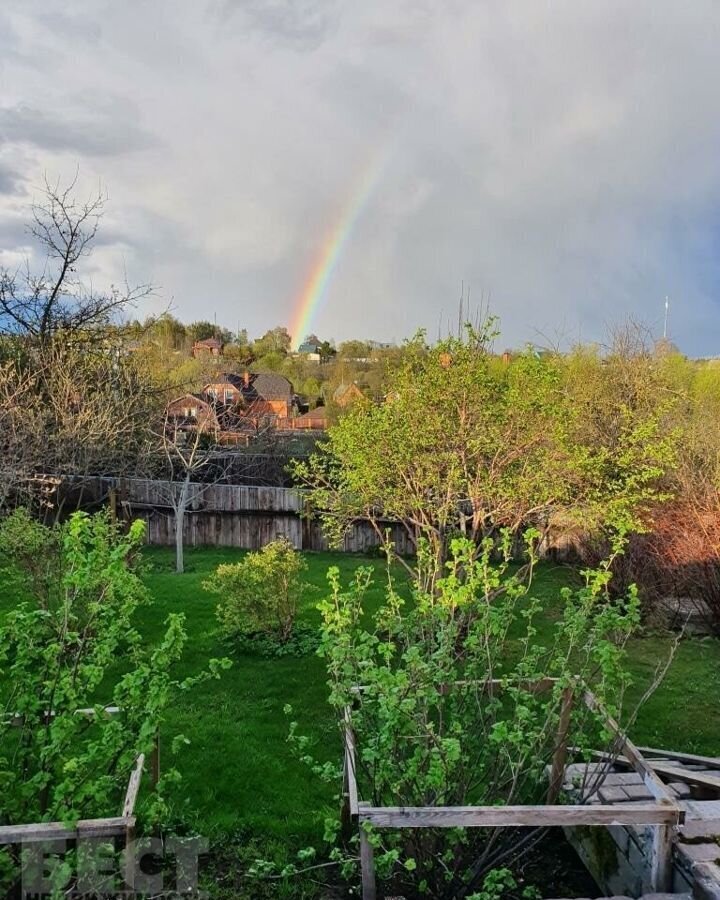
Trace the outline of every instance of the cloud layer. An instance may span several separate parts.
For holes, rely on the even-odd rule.
[[[92,277],[154,282],[159,288],[156,309],[172,303],[183,318],[210,318],[257,333],[276,324],[290,324],[321,248],[378,157],[383,171],[349,235],[312,325],[322,336],[399,339],[424,326],[433,334],[456,319],[461,282],[470,286],[471,303],[489,297],[509,346],[547,337],[598,339],[608,324],[631,314],[660,329],[665,294],[671,297],[671,335],[688,354],[720,354],[720,30],[720,6],[712,0],[683,4],[662,0],[558,2],[475,0],[365,0],[153,0],[75,0],[71,14],[56,0],[7,0],[0,13],[0,262],[19,258],[29,242],[22,223],[43,176],[71,178],[79,164],[83,190],[102,182],[110,197],[101,245],[92,260]]]

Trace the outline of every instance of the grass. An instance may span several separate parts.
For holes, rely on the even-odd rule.
[[[153,598],[153,605],[142,610],[138,628],[150,639],[159,637],[168,612],[184,611],[190,640],[178,674],[184,676],[201,671],[210,657],[230,655],[234,665],[217,681],[211,681],[194,690],[168,716],[164,729],[168,737],[183,733],[190,741],[175,761],[183,776],[182,789],[184,808],[176,811],[205,834],[227,834],[242,829],[302,846],[318,839],[325,817],[331,813],[332,795],[292,754],[287,742],[288,720],[282,709],[289,703],[304,732],[316,740],[314,751],[329,758],[339,752],[339,735],[327,701],[323,662],[312,653],[301,657],[264,658],[258,655],[233,653],[222,640],[215,617],[217,597],[204,591],[201,584],[219,563],[241,559],[241,551],[209,549],[188,550],[186,554],[186,572],[180,576],[174,574],[172,552],[153,548],[145,553],[151,569],[145,579]],[[345,555],[308,553],[309,569],[305,579],[319,590],[310,594],[300,616],[304,621],[320,621],[314,607],[326,583],[325,573],[331,564],[340,567],[343,579],[348,579],[358,564],[374,565],[381,576],[384,563]],[[367,597],[371,608],[381,600],[381,590],[373,589]]]
[[[180,678],[203,671],[211,657],[231,655],[234,666],[217,681],[209,681],[182,697],[167,714],[163,727],[163,766],[175,765],[183,775],[175,799],[174,818],[209,838],[214,848],[244,847],[247,854],[275,856],[320,842],[325,818],[335,813],[332,791],[295,758],[287,742],[288,720],[282,709],[289,703],[303,733],[314,739],[313,755],[339,761],[341,748],[338,730],[328,704],[323,661],[311,653],[302,657],[265,658],[253,653],[234,653],[222,640],[215,617],[216,597],[204,591],[201,583],[220,563],[240,560],[243,551],[203,548],[186,550],[186,574],[175,575],[172,550],[149,547],[144,554],[148,566],[145,578],[153,603],[139,611],[138,627],[149,642],[159,639],[169,612],[184,612],[190,641],[176,675]],[[631,734],[638,743],[712,755],[720,755],[720,718],[717,714],[717,692],[720,681],[720,640],[683,640],[663,685],[643,708]],[[331,564],[338,567],[346,583],[358,565],[372,565],[378,572],[377,586],[367,595],[368,614],[381,602],[384,562],[350,555],[320,553],[308,554],[307,580],[319,589],[305,600],[300,619],[317,624],[320,616],[315,607]],[[635,694],[639,695],[651,679],[659,661],[665,658],[672,641],[667,635],[649,634],[632,640],[628,661],[636,680]],[[546,602],[541,637],[560,613],[559,589],[577,576],[568,568],[542,564],[537,571],[533,594]],[[175,735],[185,735],[189,741],[173,758],[170,744]],[[14,599],[4,596],[0,606],[9,608]]]
[[[332,796],[292,754],[286,742],[288,722],[282,707],[290,703],[303,732],[316,739],[315,754],[338,759],[340,752],[338,732],[327,702],[323,661],[313,655],[268,659],[252,654],[232,654],[233,666],[222,678],[199,687],[168,715],[164,730],[170,736],[181,732],[192,742],[182,750],[176,762],[182,773],[183,808],[177,811],[205,834],[229,834],[242,830],[301,846],[317,841],[324,819],[332,810]],[[715,755],[720,753],[720,718],[717,714],[717,688],[720,683],[720,641],[688,639],[681,644],[665,682],[641,712],[631,734],[638,743]],[[143,611],[140,628],[149,638],[158,637],[166,614],[179,610],[185,612],[190,640],[182,666],[182,675],[200,671],[210,657],[228,654],[215,622],[215,597],[203,591],[202,580],[220,563],[240,559],[241,551],[213,549],[190,549],[186,556],[187,572],[181,576],[174,574],[172,552],[154,547],[145,553],[150,569],[146,578],[154,603]],[[368,594],[368,612],[377,606],[382,596],[383,562],[338,554],[308,554],[308,579],[319,591],[305,602],[301,618],[317,622],[319,617],[314,608],[329,565],[338,566],[345,581],[359,564],[375,566],[379,584]],[[658,662],[666,657],[672,640],[665,635],[648,635],[632,640],[628,662],[636,678],[635,695],[639,695],[652,678]],[[548,621],[559,613],[559,588],[574,577],[570,569],[543,564],[538,571],[533,593],[546,601]]]

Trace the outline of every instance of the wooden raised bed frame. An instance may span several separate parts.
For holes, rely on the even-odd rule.
[[[142,752],[137,758],[129,778],[120,816],[115,817],[78,820],[74,828],[69,828],[62,822],[47,822],[0,826],[0,845],[35,843],[54,840],[76,841],[85,838],[122,839],[126,848],[134,839],[136,822],[135,807],[145,765],[145,756]],[[156,735],[150,765],[152,785],[156,786],[160,776],[160,755],[159,735]],[[103,713],[109,716],[116,715],[121,711],[119,707],[110,706],[103,708]],[[95,716],[95,708],[84,708],[75,711],[76,715]],[[23,716],[17,715],[11,718],[10,724],[14,726],[22,726]],[[128,857],[126,864],[131,868],[126,871],[126,883],[131,884],[127,874],[132,871],[133,861]],[[46,716],[51,717],[56,714],[51,710]]]
[[[417,828],[562,826],[654,825],[652,853],[652,891],[660,892],[670,891],[672,874],[672,828],[683,823],[685,815],[638,749],[622,731],[617,722],[605,712],[592,692],[575,685],[566,687],[562,695],[559,723],[551,769],[546,805],[525,806],[377,807],[359,799],[356,774],[356,740],[352,727],[351,707],[344,709],[344,757],[343,774],[344,818],[359,827],[363,900],[377,900],[373,849],[364,826],[364,822],[380,828]],[[628,763],[641,777],[645,786],[654,799],[654,803],[555,805],[562,785],[568,753],[568,736],[573,706],[578,692],[587,707],[603,716],[607,728],[615,737],[615,745]],[[529,689],[540,692],[551,688],[559,679],[546,678],[528,684]],[[492,679],[477,685],[485,690],[504,687],[500,679]],[[364,689],[359,685],[353,691],[359,695]]]

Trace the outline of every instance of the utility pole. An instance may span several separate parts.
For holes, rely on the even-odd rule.
[[[669,303],[669,297],[666,295],[665,302],[664,327],[663,332],[663,339],[666,340],[667,338],[668,325]]]

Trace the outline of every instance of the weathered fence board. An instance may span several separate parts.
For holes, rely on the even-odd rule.
[[[283,535],[298,549],[321,551],[330,549],[319,521],[306,515],[302,491],[290,488],[259,486],[191,483],[189,504],[183,524],[185,546],[214,546],[257,549]],[[57,505],[65,508],[90,508],[108,504],[125,518],[142,518],[147,524],[146,540],[150,545],[175,546],[175,519],[172,503],[173,495],[179,493],[180,483],[146,479],[97,477],[78,479],[63,478],[58,488]],[[360,520],[351,524],[339,549],[345,552],[370,553],[380,545],[381,539],[369,522]],[[397,522],[388,522],[381,525],[400,555],[412,555],[415,548],[405,528]]]

